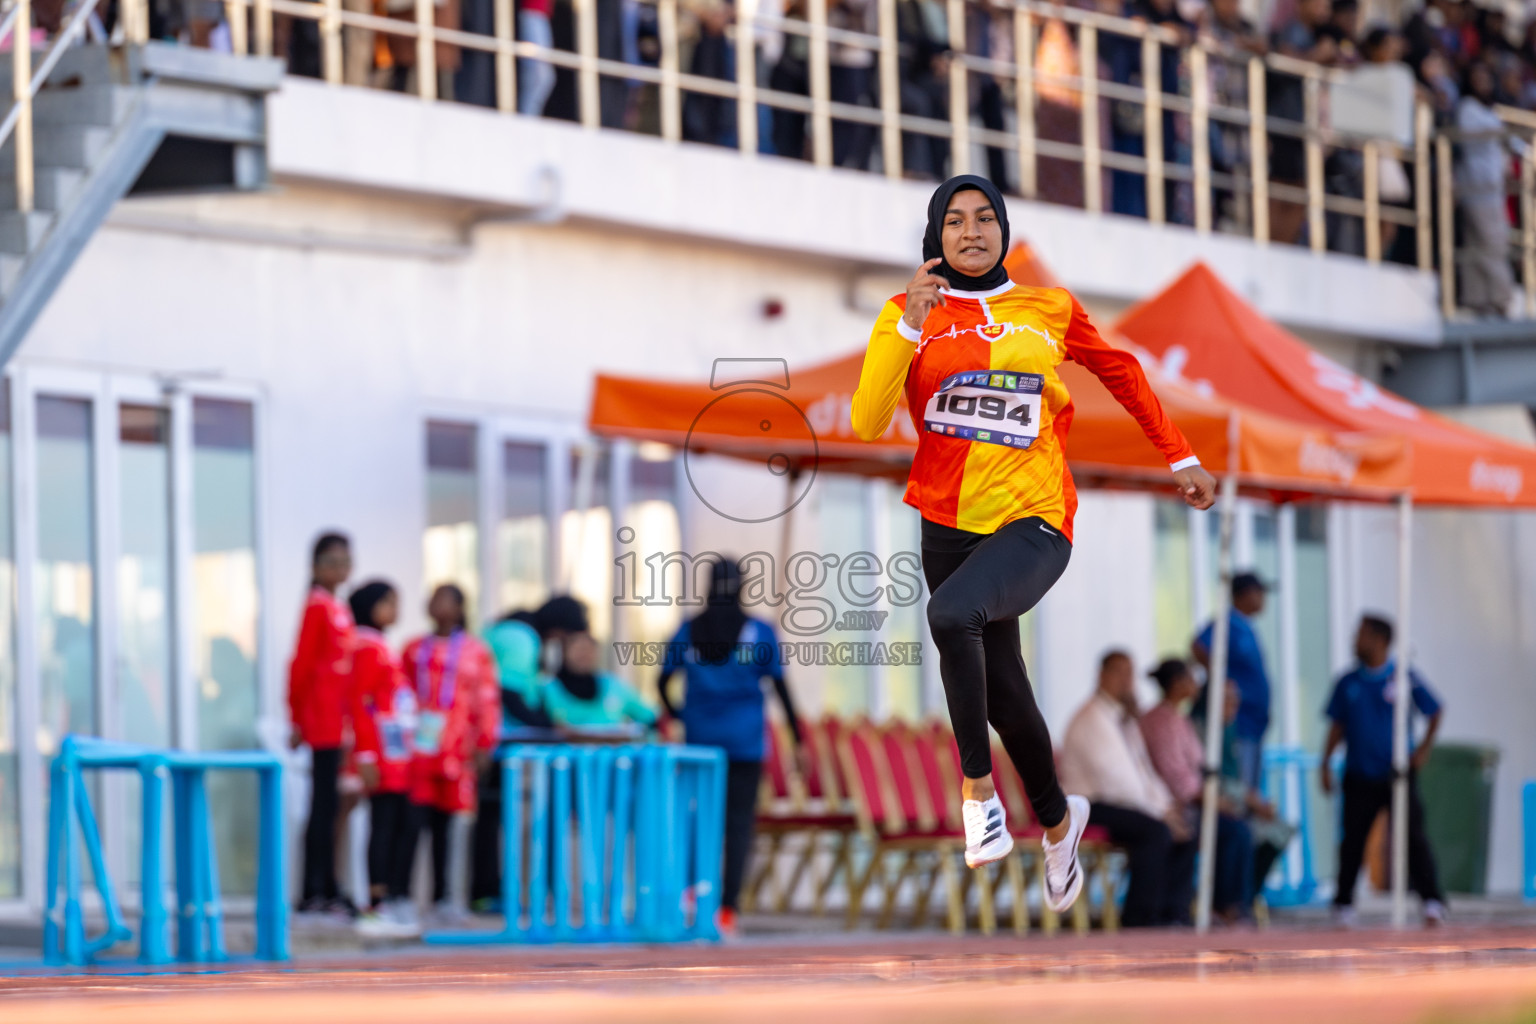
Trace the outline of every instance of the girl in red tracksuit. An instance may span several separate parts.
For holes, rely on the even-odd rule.
[[[416,834],[410,827],[409,787],[413,737],[416,725],[416,701],[398,659],[385,640],[384,633],[397,620],[398,596],[392,584],[373,580],[354,591],[349,599],[356,628],[353,661],[352,717],[357,767],[370,801],[370,836],[367,855],[372,909],[377,910],[383,903],[409,900],[410,848]]]
[[[352,616],[335,593],[350,575],[352,563],[348,538],[338,533],[325,533],[315,541],[312,559],[312,582],[293,659],[290,664],[288,698],[293,728],[292,747],[307,743],[312,751],[312,799],[305,837],[302,897],[297,910],[301,913],[353,912],[350,902],[341,897],[335,873],[335,846],[340,797],[339,782],[348,727],[352,664]]]
[[[453,815],[474,809],[477,777],[498,741],[501,714],[499,685],[491,652],[482,642],[466,633],[465,600],[459,587],[449,584],[436,588],[427,609],[435,627],[433,633],[408,643],[400,659],[417,701],[417,724],[410,770],[409,799],[412,806],[412,850],[420,827],[428,824],[432,833],[434,901],[440,917],[458,916],[447,900],[447,864],[449,829]]]

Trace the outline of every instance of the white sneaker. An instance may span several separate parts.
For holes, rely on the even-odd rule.
[[[449,900],[443,900],[434,904],[431,914],[431,918],[434,924],[440,927],[461,927],[471,923],[471,918],[466,910]]]
[[[1014,844],[1013,839],[1007,828],[1004,808],[995,792],[987,801],[965,800],[962,805],[962,815],[966,837],[965,860],[968,867],[973,868],[1003,859],[1012,851]]]
[[[405,919],[398,908],[401,901],[387,901],[374,909],[361,915],[355,925],[359,934],[365,937],[399,939],[414,938],[420,934],[420,927],[412,921]]]
[[[1084,875],[1078,857],[1078,849],[1082,835],[1087,825],[1090,811],[1090,804],[1083,796],[1067,796],[1068,836],[1061,842],[1056,844],[1042,838],[1045,868],[1043,899],[1046,905],[1058,914],[1067,912],[1083,889]]]
[[[402,897],[387,901],[382,909],[384,916],[403,930],[413,936],[420,935],[422,928],[420,918],[414,901],[407,897]]]
[[[1426,900],[1423,909],[1424,924],[1428,927],[1437,927],[1444,923],[1446,916],[1446,907],[1440,900]]]
[[[1359,923],[1358,913],[1353,906],[1334,906],[1332,915],[1335,926],[1344,929],[1354,929],[1358,927]]]

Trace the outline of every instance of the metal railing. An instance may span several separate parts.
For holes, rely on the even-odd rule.
[[[805,0],[804,19],[759,13],[755,0],[736,0],[734,78],[707,77],[682,70],[685,36],[678,0],[642,0],[654,8],[659,56],[654,66],[600,56],[597,0],[574,0],[575,50],[547,47],[514,36],[514,0],[493,0],[493,35],[437,26],[433,0],[416,0],[409,19],[345,10],[341,0],[224,0],[233,52],[273,56],[276,17],[309,20],[319,27],[321,78],[336,85],[344,80],[344,45],[372,45],[370,33],[414,39],[415,91],[424,101],[438,100],[437,46],[447,45],[494,58],[494,103],[504,113],[518,110],[518,60],[536,61],[575,73],[576,120],[590,129],[602,124],[600,81],[607,76],[654,88],[658,133],[668,141],[682,141],[684,98],[688,93],[735,102],[735,146],[749,160],[760,153],[758,109],[808,115],[809,160],[818,167],[833,165],[834,121],[874,128],[880,172],[903,178],[906,141],[935,138],[948,143],[950,174],[970,171],[978,148],[1009,153],[1022,197],[1062,202],[1041,178],[1045,161],[1077,165],[1082,208],[1101,213],[1116,174],[1141,177],[1145,218],[1155,224],[1180,219],[1199,232],[1241,231],[1263,246],[1275,235],[1272,211],[1303,212],[1304,230],[1280,241],[1304,241],[1316,252],[1339,247],[1342,226],[1353,220],[1354,251],[1372,263],[1384,260],[1384,234],[1408,229],[1416,244],[1399,248],[1397,259],[1440,274],[1445,314],[1456,310],[1453,137],[1436,130],[1430,107],[1417,102],[1410,141],[1351,133],[1330,126],[1329,91],[1348,82],[1347,73],[1276,54],[1255,55],[1202,36],[1188,44],[1169,28],[1036,0],[988,0],[989,16],[1012,43],[1012,59],[1000,60],[951,49],[947,75],[948,117],[922,116],[902,110],[901,79],[911,49],[899,41],[897,0],[874,0],[877,29],[863,33],[829,25],[827,0]],[[13,71],[17,101],[0,128],[0,141],[14,131],[19,203],[31,209],[31,99],[98,0],[84,0],[35,75],[25,46],[17,50]],[[766,32],[804,40],[809,55],[806,93],[782,91],[767,84],[755,37]],[[871,106],[833,100],[831,47],[866,51],[873,65]],[[969,97],[974,78],[989,79],[1012,93],[1011,128],[979,125]],[[1536,314],[1536,229],[1525,215],[1515,247],[1529,313]],[[1106,46],[1126,46],[1139,46],[1140,85],[1106,79],[1097,70]],[[1035,52],[1046,31],[1075,37],[1075,74],[1040,67]],[[1118,106],[1139,113],[1141,155],[1118,151],[1104,121]],[[132,45],[148,37],[148,0],[123,0],[118,38]],[[1302,95],[1302,120],[1276,116],[1266,102],[1275,81],[1289,78]],[[1300,148],[1304,174],[1274,181],[1268,154],[1283,144]],[[1382,161],[1396,161],[1409,180],[1409,200],[1382,201]],[[1347,152],[1359,168],[1347,193],[1327,185],[1327,161]],[[950,40],[966,39],[968,0],[943,0]],[[1536,165],[1526,160],[1517,185],[1524,214],[1536,212]],[[1172,49],[1188,72],[1178,93],[1164,91],[1163,51]],[[30,0],[18,0],[0,27],[27,36]],[[1240,159],[1221,165],[1212,159],[1213,132],[1243,149]],[[1500,108],[1512,131],[1536,134],[1536,114]],[[1075,113],[1075,141],[1061,133],[1062,112]],[[1040,123],[1046,104],[1054,104],[1055,133]],[[1187,153],[1176,153],[1168,127],[1187,139]],[[1229,199],[1230,214],[1218,224],[1217,198]],[[1168,208],[1170,196],[1189,208],[1181,215]],[[1216,71],[1235,88],[1213,88]]]
[[[0,38],[11,40],[13,102],[0,125],[0,146],[14,137],[14,167],[16,186],[16,210],[22,213],[31,213],[35,206],[35,179],[32,105],[34,99],[68,48],[84,34],[87,25],[96,8],[98,0],[82,0],[57,35],[34,73],[30,45],[16,45],[21,40],[31,41],[33,23],[30,0],[17,0],[0,21]]]

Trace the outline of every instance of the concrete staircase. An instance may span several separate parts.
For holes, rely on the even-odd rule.
[[[283,68],[278,60],[226,55],[161,43],[133,47],[79,46],[66,51],[33,101],[34,210],[18,211],[14,137],[0,146],[0,366],[9,359],[77,257],[119,199],[129,194],[258,189],[267,185],[264,97],[279,86]],[[7,110],[12,103],[10,54],[0,55],[0,100]],[[44,53],[33,53],[33,67],[40,66]]]

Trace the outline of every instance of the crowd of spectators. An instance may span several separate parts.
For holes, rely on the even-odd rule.
[[[1505,129],[1494,106],[1536,107],[1536,19],[1519,31],[1501,10],[1464,0],[1429,0],[1393,25],[1365,16],[1359,0],[1270,0],[1267,31],[1245,17],[1242,0],[1072,0],[1072,5],[1169,29],[1180,45],[1163,45],[1157,73],[1165,95],[1188,97],[1192,90],[1188,43],[1199,37],[1217,45],[1207,66],[1215,106],[1245,111],[1249,103],[1246,55],[1271,53],[1336,69],[1401,66],[1411,72],[1411,88],[1431,106],[1438,126],[1458,132],[1455,177],[1461,304],[1479,314],[1503,315],[1511,301],[1510,229],[1519,211],[1505,193],[1521,142]],[[941,123],[951,116],[949,60],[955,49],[944,0],[896,0],[900,110]],[[1036,21],[1036,134],[1042,141],[1081,144],[1081,95],[1047,75],[1073,77],[1082,71],[1079,34],[1058,19]],[[766,0],[751,35],[760,88],[809,97],[812,79],[807,0]],[[877,0],[827,0],[829,27],[866,35],[862,44],[835,30],[829,48],[829,92],[834,103],[878,107]],[[696,76],[734,81],[739,41],[731,0],[679,0],[682,70]],[[1245,181],[1251,162],[1248,128],[1218,116],[1211,121],[1212,206],[1216,230],[1251,233],[1254,214]],[[1306,205],[1298,199],[1307,179],[1306,145],[1298,132],[1272,130],[1267,143],[1272,240],[1311,244]],[[598,57],[635,66],[659,67],[662,47],[657,6],[645,0],[595,0]],[[416,91],[415,38],[350,27],[344,33],[344,76],[347,83]],[[1161,114],[1165,178],[1162,215],[1172,223],[1195,223],[1190,117],[1168,103]],[[519,112],[573,120],[579,117],[577,75],[572,69],[524,57],[517,60]],[[437,42],[438,97],[487,106],[496,105],[495,58],[488,52]],[[599,106],[601,125],[654,133],[661,131],[660,96],[653,83],[603,73]],[[153,34],[216,47],[229,45],[222,4],[206,0],[154,0]],[[991,0],[967,0],[964,52],[1007,65],[1017,58],[1011,13]],[[680,130],[687,141],[735,147],[739,139],[735,99],[685,89]],[[573,52],[578,48],[573,0],[516,0],[517,38]],[[758,109],[759,150],[799,160],[812,157],[810,117],[802,111],[766,104]],[[1145,108],[1121,97],[1101,99],[1101,147],[1132,158],[1145,155]],[[973,72],[967,76],[971,117],[984,129],[1010,130],[1015,107],[1012,76]],[[274,42],[296,75],[322,74],[318,22],[279,15]],[[1103,29],[1097,39],[1098,79],[1135,87],[1142,83],[1141,39]],[[951,172],[950,142],[940,134],[906,130],[901,141],[902,173],[915,179],[939,180]],[[830,156],[836,166],[874,171],[881,160],[875,124],[833,119]],[[1036,197],[1065,205],[1086,205],[1081,161],[1049,154],[1036,162]],[[1308,104],[1303,78],[1293,69],[1270,66],[1264,83],[1269,117],[1303,123]],[[1109,161],[1101,207],[1141,218],[1149,214],[1145,176]],[[1362,198],[1366,171],[1360,148],[1341,146],[1325,150],[1324,187],[1330,195]],[[486,35],[494,34],[494,0],[435,0],[436,25]],[[1377,169],[1382,204],[1411,210],[1416,201],[1414,176],[1397,156],[1383,155]],[[1330,211],[1324,225],[1327,249],[1364,255],[1366,230],[1361,217]],[[1419,250],[1414,228],[1388,219],[1381,224],[1383,258],[1413,264]],[[984,172],[1007,192],[1021,187],[1012,153],[987,147]],[[415,0],[344,0],[345,9],[413,21]]]

